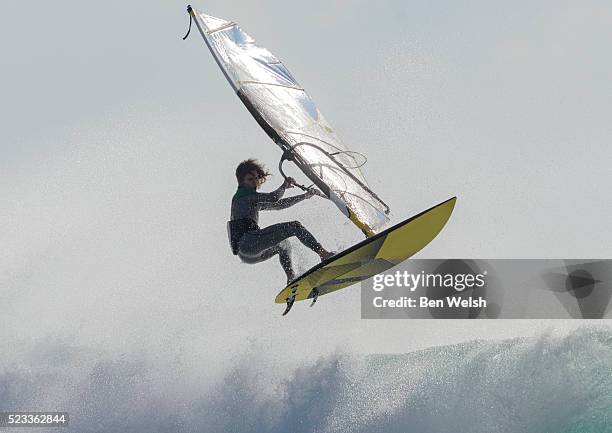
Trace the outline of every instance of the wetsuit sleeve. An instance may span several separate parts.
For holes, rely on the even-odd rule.
[[[279,188],[272,192],[268,193],[257,193],[253,196],[253,200],[258,206],[261,210],[263,208],[262,205],[272,203],[278,202],[282,197],[287,189],[282,184]]]
[[[278,210],[285,209],[307,198],[307,194],[303,194],[299,195],[281,199],[275,202],[263,202],[258,205],[261,210]]]

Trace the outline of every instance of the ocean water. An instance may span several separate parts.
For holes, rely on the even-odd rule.
[[[211,378],[196,372],[207,369],[208,359],[163,361],[143,352],[112,355],[59,342],[48,342],[3,355],[0,372],[0,410],[66,410],[71,414],[70,426],[60,431],[84,432],[279,432],[394,432],[522,432],[579,433],[612,431],[612,332],[601,328],[581,328],[564,336],[545,334],[535,337],[493,341],[474,341],[402,354],[354,354],[341,351],[296,365],[281,365],[274,354],[262,352],[251,346],[232,358],[223,372]]]

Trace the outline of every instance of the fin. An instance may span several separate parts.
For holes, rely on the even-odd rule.
[[[311,293],[312,297],[312,302],[310,305],[310,307],[313,307],[317,300],[319,295],[319,292],[317,288],[314,288]]]
[[[290,296],[286,298],[286,305],[287,305],[285,310],[282,314],[282,316],[284,316],[289,313],[296,299],[296,295],[298,286],[296,285],[292,287]]]

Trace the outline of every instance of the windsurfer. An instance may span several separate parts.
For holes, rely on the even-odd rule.
[[[260,229],[258,225],[259,210],[279,210],[288,208],[305,199],[318,195],[314,187],[303,194],[282,199],[286,189],[294,187],[294,182],[293,178],[287,178],[279,188],[267,194],[256,191],[262,185],[270,174],[263,165],[253,159],[248,159],[240,163],[236,170],[236,176],[238,183],[238,188],[232,199],[230,220],[228,224],[228,233],[232,250],[245,263],[257,263],[278,255],[282,267],[287,277],[288,283],[296,278],[292,265],[288,238],[295,236],[307,247],[319,255],[322,262],[334,254],[327,251],[299,221],[294,221],[279,223]]]

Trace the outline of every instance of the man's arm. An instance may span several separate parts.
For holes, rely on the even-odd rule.
[[[287,188],[285,181],[281,186],[272,192],[268,193],[257,193],[255,196],[255,201],[260,205],[278,202],[284,194]]]
[[[259,202],[259,210],[278,210],[285,209],[296,204],[297,203],[305,199],[310,197],[311,195],[307,193],[299,195],[290,197],[278,200],[275,202]]]
[[[287,208],[294,205],[302,200],[307,199],[316,195],[318,196],[325,197],[321,192],[314,188],[310,188],[306,193],[299,195],[279,200],[273,203],[260,203],[260,210],[279,210]]]
[[[270,193],[257,193],[255,196],[255,201],[260,209],[264,209],[264,206],[274,203],[277,203],[285,193],[286,189],[293,187],[294,180],[291,178],[286,178],[282,185],[274,191]]]

